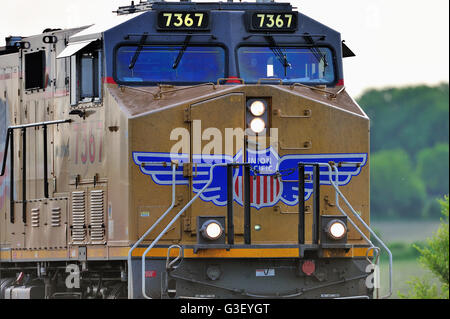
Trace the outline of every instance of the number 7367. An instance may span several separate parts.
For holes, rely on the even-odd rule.
[[[203,22],[204,17],[204,13],[196,13],[192,15],[193,14],[187,13],[186,14],[180,13],[164,13],[163,15],[166,19],[166,27],[172,27],[170,26],[179,27],[201,27]]]
[[[261,28],[265,27],[270,28],[284,28],[282,27],[290,28],[292,24],[293,16],[292,14],[257,14],[257,18],[259,18],[259,23],[260,21],[259,27]]]

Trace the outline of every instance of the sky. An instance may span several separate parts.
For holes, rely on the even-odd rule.
[[[356,57],[344,59],[344,73],[346,89],[356,97],[369,88],[379,88],[420,84],[434,85],[449,80],[449,0],[443,0],[320,0],[284,0],[276,2],[289,2],[304,14],[340,32],[347,45],[356,53]],[[27,36],[41,33],[45,28],[67,28],[88,25],[107,20],[119,6],[129,5],[131,0],[23,0],[21,1],[2,1],[0,7],[0,46],[4,46],[4,37],[11,35]]]

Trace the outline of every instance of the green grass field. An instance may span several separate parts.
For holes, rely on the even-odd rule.
[[[434,232],[439,228],[439,221],[408,221],[404,222],[400,221],[390,221],[388,222],[373,222],[372,225],[380,234],[383,241],[388,245],[401,246],[403,243],[405,247],[409,247],[414,242],[425,242],[427,238],[432,237]],[[406,253],[400,249],[397,251],[393,251],[393,293],[391,298],[400,298],[398,293],[407,294],[409,287],[407,283],[414,277],[418,277],[429,276],[431,283],[440,283],[432,277],[431,272],[421,266],[415,257],[406,257],[415,249],[411,249]],[[382,289],[379,295],[386,295],[388,291],[389,279],[389,271],[387,254],[383,253],[381,259],[381,281]]]
[[[411,280],[413,276],[414,277],[418,277],[429,276],[431,282],[439,284],[440,283],[431,276],[431,272],[423,268],[417,261],[413,259],[405,260],[396,260],[394,255],[393,272],[393,293],[391,298],[396,299],[400,298],[399,292],[406,295],[409,289],[407,282]],[[386,295],[388,291],[389,281],[389,268],[387,262],[383,261],[381,264],[381,281],[382,289],[379,295]]]
[[[410,243],[418,241],[425,241],[427,238],[432,237],[434,232],[436,232],[439,227],[440,221],[436,220],[434,221],[372,221],[371,225],[375,230],[379,231],[382,237],[381,239],[386,243],[397,242],[403,242]]]

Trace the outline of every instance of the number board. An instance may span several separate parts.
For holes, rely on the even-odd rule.
[[[162,11],[158,13],[158,18],[157,25],[159,30],[176,31],[206,31],[210,29],[210,16],[209,12],[205,11]]]
[[[298,16],[297,12],[253,12],[249,14],[249,23],[250,31],[280,32],[294,32],[297,30],[298,22]]]

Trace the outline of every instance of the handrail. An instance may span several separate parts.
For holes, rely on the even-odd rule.
[[[180,266],[181,262],[178,265],[174,266],[173,265],[179,261],[182,257],[184,254],[184,248],[179,245],[171,245],[168,249],[167,253],[166,266],[166,271],[177,269]],[[170,253],[173,248],[178,248],[179,250],[178,255],[174,260],[170,261]]]
[[[123,92],[125,88],[136,91],[152,95],[154,100],[157,100],[161,98],[159,94],[157,94],[144,90],[129,86],[123,85],[119,85],[119,89]]]
[[[332,181],[332,177],[330,173],[330,181],[332,185],[336,191],[336,197],[338,200],[338,194],[342,198],[347,206],[361,223],[370,233],[381,245],[385,249],[388,254],[389,258],[389,294],[381,298],[384,299],[389,298],[392,294],[393,287],[392,286],[392,282],[393,272],[392,265],[393,261],[392,254],[388,247],[384,243],[368,225],[364,221],[359,215],[353,208],[341,191],[340,191],[338,186]],[[333,165],[336,171],[336,176],[338,176],[338,168],[334,163]],[[336,201],[336,205],[342,213],[343,211],[339,205],[338,201]]]
[[[345,87],[341,88],[337,93],[333,92],[323,89],[316,87],[311,86],[299,83],[292,83],[294,84],[290,85],[290,89],[292,90],[297,86],[306,88],[323,93],[329,95],[331,99],[336,99],[338,95],[339,95],[346,89]]]
[[[35,127],[47,125],[47,126],[52,125],[56,125],[73,122],[73,120],[71,119],[67,119],[65,120],[56,120],[52,121],[40,122],[25,124],[13,126],[11,126],[7,129],[19,129]]]
[[[33,127],[44,126],[55,125],[67,123],[71,123],[72,121],[71,119],[67,119],[65,120],[61,120],[42,122],[33,123],[14,126],[11,126],[7,128],[7,133],[5,139],[5,147],[4,156],[2,162],[2,167],[0,176],[4,176],[5,171],[7,154],[7,150],[9,143],[10,138],[10,134],[9,134],[11,130],[20,129],[24,129]]]
[[[161,89],[161,85],[159,88],[161,90],[157,93],[160,98],[163,94],[168,94],[173,93],[184,90],[206,86],[212,86],[213,90],[216,90],[216,86],[215,84],[211,82],[206,82],[208,83],[204,83],[196,85],[189,86],[166,91],[162,91]]]
[[[274,81],[278,81],[280,86],[281,85],[283,84],[283,80],[280,78],[259,78],[257,82],[257,85],[261,85],[263,81],[266,82]]]
[[[167,94],[173,93],[184,90],[201,87],[206,86],[212,86],[213,90],[216,90],[216,86],[215,84],[211,82],[206,82],[208,83],[203,83],[201,84],[184,87],[179,88],[167,91],[163,91],[161,90],[161,86],[159,87],[159,91],[156,93],[137,88],[124,85],[120,85],[120,88],[123,89],[127,88],[128,89],[152,95],[154,100],[158,100],[162,98],[162,95]]]
[[[2,166],[0,174],[0,176],[4,176],[5,174],[6,165],[8,150],[9,146],[10,134],[11,130],[8,128],[6,133],[5,148],[3,154]]]
[[[176,173],[177,165],[172,162],[172,202],[170,206],[166,211],[144,234],[131,248],[129,251],[127,259],[128,265],[128,298],[131,299],[133,298],[133,288],[132,284],[133,280],[131,259],[132,259],[132,253],[137,247],[153,230],[167,215],[171,211],[175,205],[176,197],[175,195],[176,191]],[[164,164],[158,163],[156,163],[162,165]],[[145,271],[144,274],[145,277]]]
[[[392,294],[392,254],[385,244],[383,242],[372,230],[362,219],[359,215],[354,209],[339,189],[338,185],[333,180],[333,171],[335,171],[335,177],[337,182],[339,175],[338,166],[342,165],[340,163],[337,165],[332,162],[328,163],[315,163],[315,165],[324,166],[328,167],[329,175],[329,180],[331,185],[335,188],[336,192],[336,206],[342,214],[348,218],[348,220],[360,234],[364,239],[371,247],[367,250],[366,254],[366,258],[371,262],[368,257],[368,252],[372,250],[376,252],[374,265],[378,266],[379,254],[380,249],[374,246],[372,242],[359,228],[342,208],[339,204],[339,195],[343,198],[345,203],[352,212],[363,225],[375,238],[383,247],[389,255],[389,263],[390,269],[389,278],[390,282],[389,287],[389,294],[381,298],[389,298]],[[378,299],[378,287],[375,287],[376,291],[376,295]],[[312,163],[308,163],[309,165],[313,165]],[[374,271],[378,271],[377,269]]]
[[[373,245],[373,244],[371,240],[362,232],[344,210],[340,207],[339,202],[339,196],[337,192],[336,193],[336,206],[342,214],[346,216],[350,222],[371,247],[369,249],[377,248]],[[332,180],[332,173],[333,169],[331,165],[327,163],[322,163],[321,166],[327,166],[329,170],[329,175],[330,181],[333,185],[334,183]],[[336,171],[336,180],[338,180],[338,171]]]
[[[193,203],[211,184],[213,180],[213,172],[214,168],[221,166],[227,166],[227,163],[221,164],[216,164],[211,166],[210,171],[210,178],[206,185],[197,193],[195,197],[193,197],[189,203],[182,209],[180,211],[171,221],[155,240],[152,243],[146,250],[142,256],[142,271],[141,275],[142,281],[142,295],[147,299],[153,299],[147,295],[145,289],[145,262],[146,257],[149,252],[159,241],[166,233],[170,228],[178,219]]]
[[[22,134],[22,211],[22,219],[24,223],[26,223],[27,211],[27,153],[26,154],[27,146],[27,137],[26,133],[28,128],[34,128],[43,126],[43,146],[44,162],[43,160],[44,197],[49,199],[49,192],[48,188],[49,186],[47,178],[48,173],[47,152],[47,126],[56,125],[74,122],[70,119],[64,120],[57,120],[24,124],[8,127],[6,133],[5,148],[4,150],[0,176],[4,176],[6,172],[6,164],[8,153],[8,145],[10,149],[10,199],[9,197],[10,205],[10,222],[14,224],[15,220],[14,195],[15,194],[14,185],[15,181],[14,176],[14,130],[20,129]]]
[[[336,205],[341,213],[347,217],[349,221],[365,240],[372,246],[368,249],[377,251],[377,256],[376,260],[378,260],[379,248],[374,246],[370,239],[365,235],[342,208],[339,204],[339,195],[343,200],[348,207],[361,223],[374,237],[382,246],[386,250],[389,255],[390,276],[389,293],[387,296],[383,296],[382,298],[389,298],[392,294],[392,254],[384,243],[362,219],[354,209],[339,189],[338,185],[333,180],[333,171],[335,171],[336,182],[339,175],[338,166],[333,163],[318,163],[319,166],[327,166],[329,173],[329,179],[336,192]],[[229,165],[226,163],[212,165],[210,168],[210,179],[195,197],[182,209],[177,214],[144,252],[142,256],[142,267],[141,271],[142,287],[142,296],[147,299],[152,299],[146,292],[146,280],[145,276],[146,258],[150,251],[160,240],[179,218],[193,203],[209,187],[213,180],[213,171],[216,167]],[[129,298],[132,298],[132,281],[131,258],[132,252],[139,244],[162,220],[174,206],[174,200],[171,206],[146,233],[131,249],[128,256],[129,272]],[[174,165],[173,172],[173,201],[175,197],[175,185],[176,165]],[[181,259],[184,252],[180,251],[180,255],[176,260]]]

